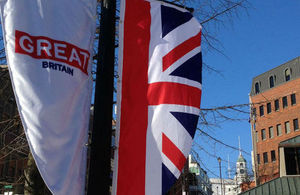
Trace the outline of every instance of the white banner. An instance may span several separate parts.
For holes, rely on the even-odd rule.
[[[84,194],[85,184],[87,143],[92,85],[91,76],[91,66],[94,36],[96,21],[96,0],[0,0],[3,34],[6,50],[8,64],[18,107],[30,148],[40,172],[46,184],[54,195],[71,195]]]

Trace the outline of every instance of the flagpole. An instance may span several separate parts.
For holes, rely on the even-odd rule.
[[[113,86],[115,42],[115,22],[116,0],[101,0],[101,11],[100,30],[98,50],[97,68],[96,77],[93,124],[91,143],[90,163],[87,195],[92,195],[99,194],[104,195],[108,195],[110,190],[111,180],[110,174],[111,170],[111,148],[112,126],[112,117],[113,95]]]

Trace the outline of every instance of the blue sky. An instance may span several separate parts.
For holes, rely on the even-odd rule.
[[[223,45],[223,51],[226,57],[215,52],[207,53],[203,55],[204,62],[220,71],[222,75],[211,72],[206,69],[203,72],[203,85],[202,108],[208,108],[227,105],[243,104],[249,102],[249,94],[251,86],[252,78],[279,65],[299,56],[300,56],[300,1],[292,0],[282,1],[278,0],[268,1],[253,0],[250,7],[247,11],[241,10],[239,17],[235,18],[232,23],[228,22],[218,28],[217,36]],[[206,132],[227,144],[238,147],[238,136],[240,136],[241,144],[242,149],[250,153],[252,148],[251,143],[251,138],[250,125],[247,120],[248,114],[241,114],[233,117],[245,119],[240,121],[232,121],[222,123],[217,127],[206,128]],[[209,177],[217,177],[213,174],[219,175],[218,164],[216,157],[218,156],[227,161],[228,154],[233,167],[238,157],[238,151],[218,144],[204,136],[199,136],[195,138],[197,143],[207,151],[205,152],[196,146],[194,148],[199,154],[203,168],[208,170]],[[228,164],[222,161],[222,175],[228,176],[226,171]],[[251,155],[243,154],[247,161],[249,167],[251,164]]]

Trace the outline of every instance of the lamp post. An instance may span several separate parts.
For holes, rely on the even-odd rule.
[[[220,192],[221,190],[221,195],[225,195],[223,193],[223,184],[222,180],[221,167],[221,159],[219,156],[217,159],[219,163],[220,179],[221,183],[221,188]]]
[[[98,50],[98,54],[96,77],[95,95],[94,106],[93,128],[90,149],[91,147],[88,189],[87,195],[93,195],[97,194],[106,195],[110,194],[110,190],[111,180],[110,176],[111,172],[111,149],[112,127],[113,92],[115,49],[115,22],[116,0],[101,0],[101,15],[100,30]]]

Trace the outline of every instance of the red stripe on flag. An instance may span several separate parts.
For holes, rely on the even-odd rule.
[[[185,84],[166,82],[156,82],[158,83],[153,83],[149,85],[148,92],[148,101],[149,105],[170,104],[177,104],[181,105],[192,106],[198,108],[200,108],[201,95],[201,90],[195,87],[184,85]]]
[[[118,155],[117,195],[140,195],[145,194],[145,181],[146,147],[146,137],[148,117],[147,89],[148,85],[148,68],[149,54],[150,32],[151,15],[150,14],[150,3],[145,1],[137,0],[126,1],[124,25],[123,52],[122,92],[120,128]]]
[[[175,62],[186,54],[194,49],[199,46],[200,46],[201,40],[201,30],[198,34],[193,37],[192,37],[181,44],[179,45],[168,53],[168,54],[163,57],[163,71],[165,71],[167,69]]]
[[[162,151],[169,159],[177,168],[177,169],[181,171],[183,168],[186,161],[186,157],[183,154],[173,142],[163,133],[162,136]]]

